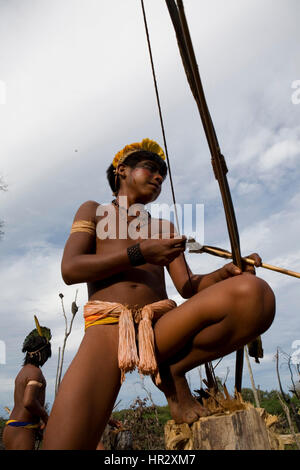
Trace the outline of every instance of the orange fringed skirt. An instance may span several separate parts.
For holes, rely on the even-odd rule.
[[[154,335],[152,327],[152,321],[156,320],[168,311],[176,307],[176,303],[173,300],[165,299],[145,306],[133,313],[130,309],[120,303],[100,301],[89,301],[84,307],[85,330],[91,326],[102,324],[108,324],[119,323],[119,333],[118,362],[121,373],[121,384],[125,378],[125,373],[134,370],[137,366],[140,374],[147,375],[154,375],[157,385],[160,381],[157,362],[155,356]],[[137,350],[134,322],[138,324],[138,337],[139,353]]]

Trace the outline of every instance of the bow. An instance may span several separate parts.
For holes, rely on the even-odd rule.
[[[233,261],[241,270],[243,266],[240,248],[239,233],[230,191],[226,175],[228,171],[224,157],[221,152],[217,137],[209,111],[206,100],[190,35],[182,0],[177,0],[177,5],[175,0],[166,0],[166,2],[176,35],[179,49],[184,67],[190,87],[196,102],[200,115],[210,151],[213,170],[219,186],[224,208],[228,232],[230,241]],[[235,386],[237,391],[241,392],[244,350],[240,349],[236,354]]]

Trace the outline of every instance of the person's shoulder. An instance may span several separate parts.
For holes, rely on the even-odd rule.
[[[31,381],[31,384],[40,384],[45,385],[45,380],[44,376],[40,367],[38,367],[34,366],[31,371],[29,371],[27,379],[27,386]]]
[[[74,220],[91,220],[91,221],[95,220],[96,214],[97,209],[99,205],[99,203],[93,200],[88,200],[80,205],[75,215]]]
[[[44,383],[44,377],[42,372],[40,368],[31,364],[26,364],[21,370],[17,377],[18,381],[22,381],[26,385],[30,380],[35,381],[42,383]]]
[[[92,200],[88,200],[81,204],[78,210],[80,209],[87,210],[93,210],[97,209],[97,208],[100,204],[96,201]]]

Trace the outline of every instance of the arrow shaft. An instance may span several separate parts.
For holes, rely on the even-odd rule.
[[[231,253],[225,250],[223,250],[219,248],[207,246],[203,246],[201,250],[203,252],[217,256],[227,259],[231,259],[233,258]],[[291,276],[298,278],[300,278],[300,273],[291,270],[265,263],[262,263],[261,266],[262,267],[266,269],[274,271]],[[244,257],[241,259],[248,264],[253,265],[255,264],[254,260],[250,258]]]

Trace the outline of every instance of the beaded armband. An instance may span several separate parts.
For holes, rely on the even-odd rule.
[[[82,220],[78,220],[73,223],[70,234],[71,233],[82,232],[86,232],[92,235],[94,235],[96,231],[96,226],[94,222],[90,221]]]
[[[128,257],[132,266],[138,266],[144,264],[146,264],[146,261],[140,249],[140,245],[138,242],[138,244],[128,247],[127,250]]]

